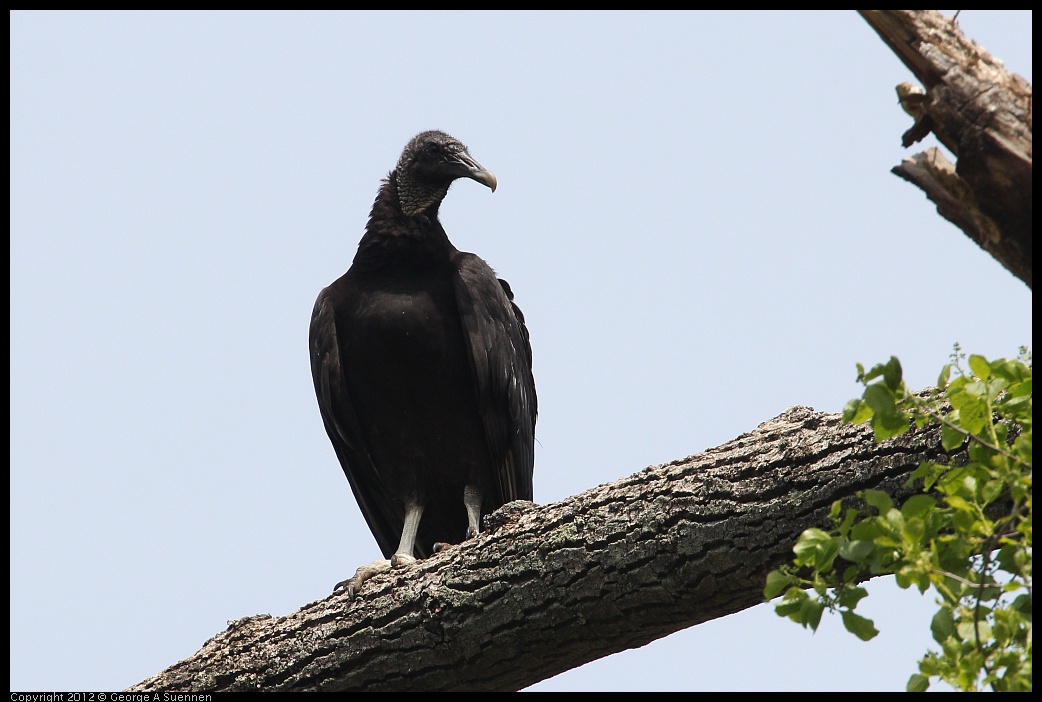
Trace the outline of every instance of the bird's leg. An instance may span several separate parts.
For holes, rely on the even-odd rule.
[[[471,485],[466,485],[464,491],[464,503],[468,517],[468,526],[466,534],[466,538],[472,538],[480,532],[480,522],[482,499],[483,496],[481,491],[477,486]],[[433,552],[437,553],[449,548],[451,544],[439,542],[434,544]]]
[[[414,499],[406,500],[405,506],[406,510],[403,530],[399,546],[395,554],[388,560],[380,560],[359,568],[351,578],[340,582],[334,587],[334,593],[344,589],[353,600],[366,580],[393,567],[408,565],[415,562],[414,551],[415,540],[423,510],[423,505]]]
[[[399,546],[391,558],[391,563],[394,567],[415,563],[414,550],[415,540],[424,506],[413,497],[405,502],[405,510],[404,525]]]
[[[423,510],[423,506],[417,499],[410,499],[405,502],[405,514],[403,531],[398,549],[389,560],[380,560],[359,568],[353,577],[338,583],[334,588],[334,593],[344,589],[353,600],[364,582],[374,576],[387,570],[392,567],[397,567],[411,564],[415,562],[414,551],[415,540]]]
[[[467,538],[472,538],[480,532],[480,521],[483,493],[476,485],[466,485],[464,491],[464,503],[468,517],[468,521]]]

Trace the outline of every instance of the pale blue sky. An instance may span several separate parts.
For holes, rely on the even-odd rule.
[[[913,386],[930,385],[957,340],[967,352],[1011,357],[1032,335],[1030,290],[936,213],[922,193],[889,172],[908,152],[899,143],[911,120],[896,106],[895,84],[913,77],[854,11],[689,13],[341,12],[278,13],[14,12],[11,16],[11,681],[12,690],[112,690],[124,688],[195,652],[230,619],[261,613],[284,615],[328,594],[333,584],[379,555],[322,428],[307,360],[307,327],[316,293],[348,268],[378,186],[412,135],[436,127],[457,136],[500,181],[495,193],[468,181],[454,185],[442,209],[442,222],[458,248],[478,253],[511,283],[531,330],[539,408],[534,498],[542,504],[723,443],[796,404],[834,413],[859,392],[854,369],[898,355]],[[877,580],[864,607],[883,633],[866,645],[827,618],[814,636],[762,605],[543,681],[534,690],[900,690],[928,646],[932,600]],[[1031,80],[1031,12],[964,11],[958,19],[967,34]]]

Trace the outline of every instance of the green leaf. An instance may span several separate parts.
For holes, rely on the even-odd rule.
[[[782,591],[789,587],[796,582],[796,578],[784,573],[779,570],[772,570],[767,577],[764,595],[766,600],[770,600],[780,595]]]
[[[929,687],[929,678],[918,673],[912,675],[909,679],[906,688],[906,692],[925,692]]]
[[[855,609],[860,600],[869,595],[867,591],[864,587],[849,587],[843,589],[838,595],[838,601],[840,605],[851,610]]]
[[[871,418],[873,414],[871,407],[866,403],[856,398],[849,401],[844,408],[843,413],[843,421],[852,424],[859,424],[863,423]]]
[[[861,382],[866,383],[873,380],[879,376],[883,375],[885,368],[883,364],[875,364],[866,374],[863,370],[863,368],[859,363],[858,365],[861,377]]]
[[[981,641],[988,639],[991,635],[991,628],[989,623],[985,621],[974,622],[972,621],[963,621],[956,625],[956,629],[960,637],[967,641],[976,641],[974,630],[976,625],[976,631]]]
[[[920,672],[927,677],[934,676],[939,676],[941,673],[941,666],[936,653],[930,652],[919,661]]]
[[[863,491],[862,495],[863,499],[871,506],[875,508],[879,514],[883,515],[893,508],[893,502],[889,494],[883,491],[870,489]]]
[[[889,414],[877,414],[873,417],[871,425],[877,442],[881,442],[887,439],[907,432],[910,428],[909,421],[902,415],[896,411]]]
[[[775,605],[775,611],[780,616],[786,617],[798,623],[802,623],[799,613],[803,602],[808,597],[806,593],[801,590],[796,589],[792,589],[780,600]]]
[[[824,610],[824,604],[817,599],[808,597],[802,604],[800,610],[801,623],[815,631],[819,626],[821,617]]]
[[[967,500],[960,496],[956,495],[952,495],[945,498],[950,506],[961,512],[974,513],[974,510],[972,506]]]
[[[971,434],[979,434],[990,420],[987,403],[981,398],[972,400],[968,400],[963,406],[959,408],[959,416],[962,427]]]
[[[1030,595],[1019,595],[1013,602],[1011,606],[1012,608],[1030,618],[1032,615],[1032,599]]]
[[[970,442],[967,448],[968,453],[972,462],[979,464],[985,467],[996,468],[1003,458],[991,448],[975,440]]]
[[[904,503],[901,508],[902,514],[907,518],[920,516],[925,512],[935,507],[937,503],[932,497],[922,494],[910,496]]]
[[[868,540],[858,540],[846,541],[840,543],[838,551],[838,555],[846,560],[857,563],[865,560],[871,555],[875,547],[874,541]]]
[[[928,491],[932,488],[934,484],[948,469],[947,465],[938,463],[934,461],[924,461],[913,472],[910,477],[912,481],[921,479],[923,482],[923,490]]]
[[[793,550],[796,555],[796,564],[810,566],[820,570],[826,570],[830,568],[838,552],[838,539],[834,538],[821,529],[812,528],[805,531],[799,537]]]
[[[875,413],[880,414],[895,414],[896,410],[893,395],[884,383],[874,383],[866,388],[864,395],[864,400]]]
[[[1032,458],[1032,437],[1029,432],[1017,438],[1014,443],[1014,450],[1018,458],[1030,466]]]
[[[793,548],[794,553],[799,556],[815,548],[818,544],[831,538],[827,532],[817,528],[811,528],[802,532],[796,544]]]
[[[1005,489],[1005,483],[1000,480],[988,480],[984,485],[981,493],[982,499],[986,505],[996,500]]]
[[[968,401],[974,398],[965,392],[965,388],[968,383],[965,376],[961,376],[950,382],[946,395],[953,409],[958,410]]]
[[[850,611],[843,611],[841,614],[845,628],[863,641],[868,641],[875,637],[879,633],[871,620],[856,614]]]
[[[991,374],[991,367],[987,360],[983,356],[977,355],[970,355],[968,359],[968,365],[975,376],[981,380],[987,380]]]
[[[885,366],[883,373],[884,381],[889,388],[894,391],[898,390],[902,384],[902,369],[898,359],[892,356]]]
[[[987,384],[983,381],[978,379],[967,382],[963,389],[966,394],[972,397],[986,397],[988,393],[988,389]]]
[[[823,543],[817,552],[814,567],[821,571],[826,571],[832,568],[836,557],[838,554],[838,539],[830,539],[827,543]]]
[[[1015,397],[1021,397],[1030,396],[1032,393],[1032,379],[1029,377],[1013,387],[1010,391],[1011,395]]]
[[[872,541],[878,537],[883,533],[882,529],[876,519],[867,519],[853,525],[850,531],[850,540],[853,541],[863,540]]]
[[[926,529],[924,520],[919,516],[905,517],[902,510],[902,515],[904,523],[902,533],[905,551],[917,548],[921,546]],[[911,557],[910,553],[905,557]]]
[[[850,508],[843,510],[842,520],[840,521],[834,517],[833,520],[837,525],[833,533],[837,533],[844,540],[848,539],[851,528],[858,520],[862,518],[862,511],[855,508]],[[842,507],[841,502],[838,501],[833,504],[833,508]]]
[[[931,621],[930,629],[934,639],[937,643],[942,644],[949,638],[957,636],[955,625],[950,610],[946,608],[940,608],[934,615]]]
[[[993,402],[997,399],[999,395],[1005,392],[1009,384],[1006,380],[1002,378],[995,377],[987,381],[987,396],[989,401]]]
[[[1007,543],[1000,548],[994,559],[1000,569],[1012,574],[1021,571],[1016,561],[1016,555],[1019,549],[1013,544]]]
[[[946,451],[952,451],[962,446],[966,438],[966,434],[958,429],[943,424],[941,428],[942,434],[942,445]]]
[[[942,369],[937,381],[938,388],[943,389],[947,387],[951,373],[952,368],[951,364],[946,364]]]

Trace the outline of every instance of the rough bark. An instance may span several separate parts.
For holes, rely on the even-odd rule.
[[[812,526],[826,526],[830,504],[869,487],[900,494],[908,474],[925,458],[944,458],[937,431],[924,428],[878,445],[867,428],[842,424],[840,417],[797,406],[728,443],[695,456],[657,466],[553,504],[511,503],[489,517],[479,537],[411,566],[373,577],[353,602],[343,595],[329,596],[285,617],[258,616],[234,622],[193,656],[130,689],[135,691],[310,690],[515,690],[606,655],[645,644],[664,635],[759,604],[767,572],[788,560],[799,533]]]
[[[931,10],[861,10],[860,14],[919,80],[925,90],[903,83],[897,88],[902,107],[917,121],[901,138],[906,148],[931,132],[958,158],[955,166],[935,147],[906,159],[891,171],[922,189],[944,218],[948,219],[1022,281],[1032,288],[1032,87],[1025,79],[1006,70],[1005,65],[963,34],[956,21]]]

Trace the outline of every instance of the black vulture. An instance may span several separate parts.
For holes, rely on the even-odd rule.
[[[440,205],[453,181],[464,176],[496,190],[496,177],[477,163],[462,143],[440,131],[424,131],[412,139],[380,188],[350,269],[318,295],[310,326],[310,353],[314,384],[325,428],[363,514],[386,559],[378,569],[409,563],[479,533],[482,516],[513,500],[532,500],[536,402],[529,333],[511,290],[480,257],[455,249],[438,219]],[[337,584],[354,594],[366,576],[361,568],[352,579]]]

